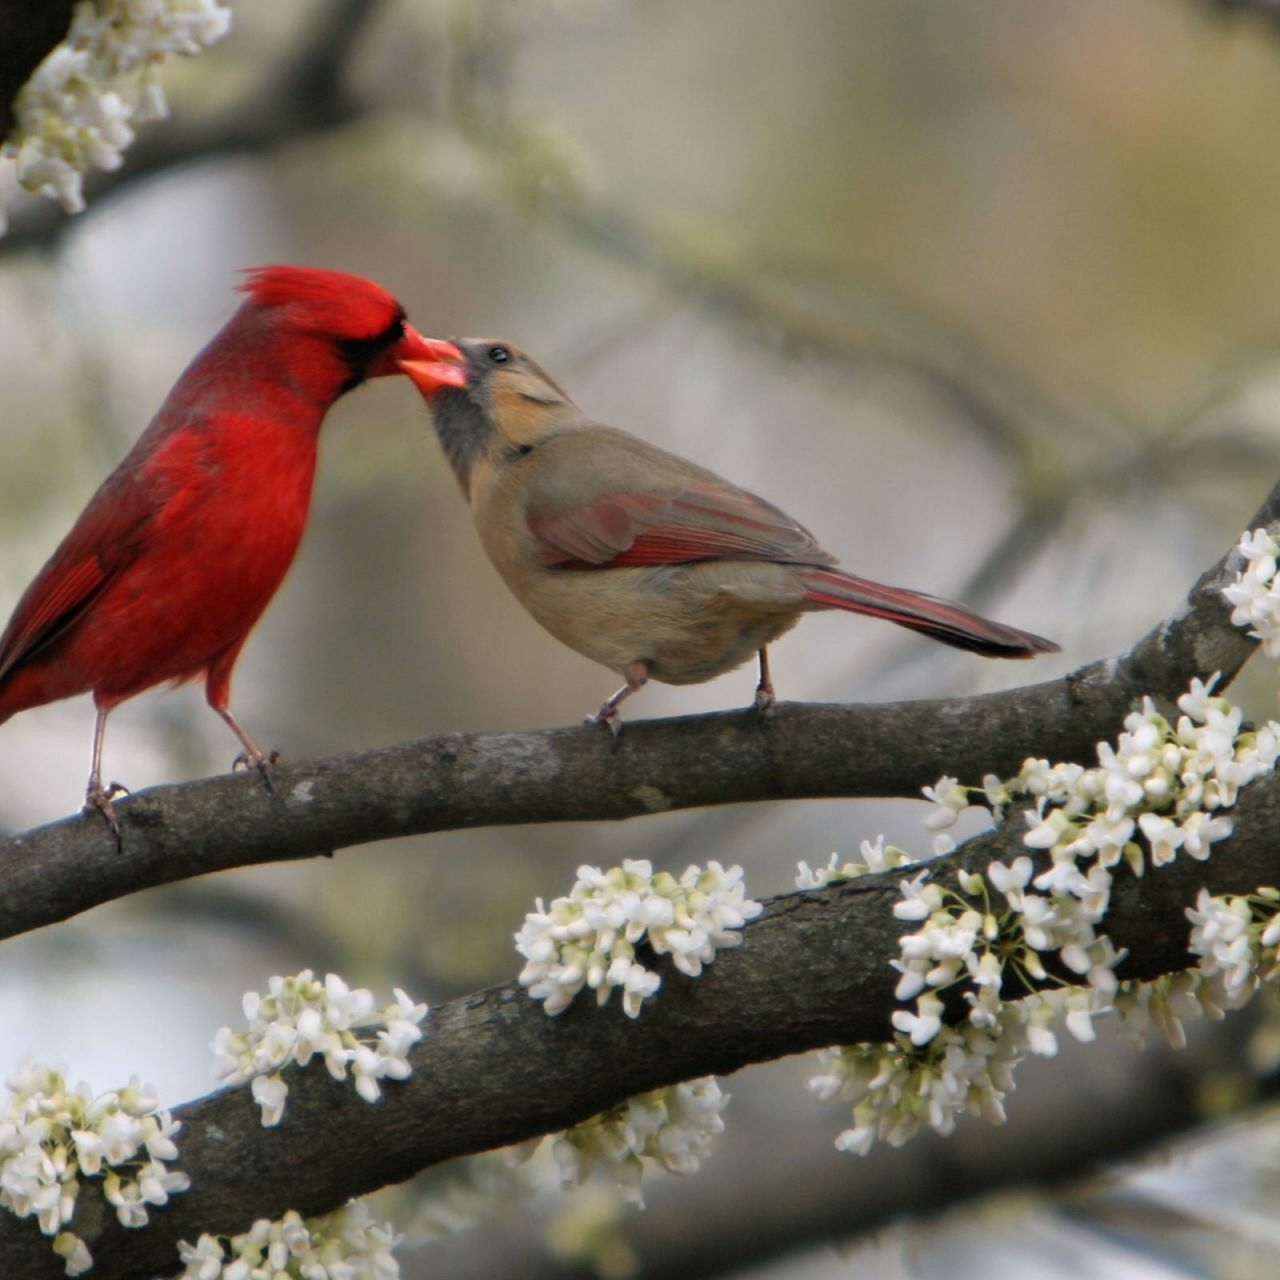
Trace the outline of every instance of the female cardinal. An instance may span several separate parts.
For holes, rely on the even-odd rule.
[[[241,740],[245,762],[265,770],[268,758],[228,710],[231,670],[249,632],[269,602],[294,557],[307,517],[320,425],[332,402],[367,378],[397,373],[397,360],[456,355],[455,348],[423,338],[406,323],[404,309],[376,283],[343,272],[273,265],[251,270],[242,289],[249,297],[180,378],[153,421],[99,490],[19,602],[0,640],[0,724],[19,711],[91,690],[98,711],[85,809],[98,809],[119,830],[100,771],[106,717],[118,703],[163,681],[205,677],[207,701]]]
[[[953,646],[996,657],[1025,658],[1059,648],[1048,640],[981,617],[952,602],[846,575],[806,529],[773,505],[686,460],[584,416],[558,384],[530,358],[505,342],[456,339],[457,355],[400,361],[429,403],[436,432],[471,509],[482,543],[502,578],[537,621],[568,646],[621,674],[626,682],[588,719],[620,728],[619,703],[651,678],[671,684],[702,683],[759,655],[758,707],[774,701],[765,648],[808,611],[835,608],[881,617]]]

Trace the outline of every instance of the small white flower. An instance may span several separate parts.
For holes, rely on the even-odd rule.
[[[942,891],[941,887],[929,881],[927,871],[921,871],[914,879],[901,881],[899,886],[903,901],[895,904],[893,910],[896,918],[904,920],[914,920],[925,919],[942,905]]]
[[[908,1036],[912,1044],[918,1047],[926,1044],[934,1038],[942,1028],[941,1014],[943,1010],[942,1002],[934,995],[927,993],[920,996],[917,1001],[917,1010],[914,1014],[906,1010],[898,1010],[893,1013],[891,1020],[894,1027]]]
[[[80,1275],[90,1270],[93,1265],[92,1255],[82,1239],[70,1232],[62,1232],[54,1239],[52,1247],[55,1254],[65,1260],[65,1273],[70,1276]]]
[[[729,1100],[712,1077],[706,1078],[658,1090],[627,1101],[555,1137],[552,1148],[563,1186],[571,1188],[581,1185],[595,1168],[603,1170],[621,1190],[623,1199],[643,1207],[641,1183],[646,1160],[653,1160],[673,1174],[694,1173],[709,1154],[712,1139],[725,1129],[721,1113]]]
[[[341,1080],[352,1074],[357,1093],[371,1103],[380,1096],[382,1079],[404,1080],[412,1073],[407,1053],[423,1034],[418,1024],[426,1017],[427,1005],[413,1003],[402,990],[396,989],[394,1003],[377,1010],[371,991],[351,988],[334,973],[319,983],[310,969],[291,977],[272,976],[266,994],[247,992],[242,1002],[250,1027],[239,1034],[224,1026],[213,1040],[216,1076],[237,1085],[252,1080],[252,1094],[262,1111],[262,1123],[266,1128],[280,1124],[289,1090],[279,1071],[290,1062],[304,1068],[318,1056],[332,1077]]]
[[[1145,812],[1138,817],[1138,825],[1150,846],[1152,863],[1156,866],[1165,865],[1174,861],[1178,850],[1184,843],[1185,833],[1177,823],[1166,817],[1155,813]]]
[[[165,115],[167,110],[154,68],[168,54],[191,55],[219,40],[230,27],[230,10],[209,0],[124,0],[107,6],[84,3],[76,5],[66,40],[49,53],[14,99],[15,124],[0,154],[14,161],[17,177],[25,188],[59,201],[69,214],[83,211],[82,178],[91,168],[107,171],[119,168],[135,136],[130,122]]]
[[[19,1217],[35,1217],[41,1233],[54,1238],[53,1251],[64,1260],[67,1274],[80,1274],[93,1264],[85,1242],[71,1229],[82,1179],[100,1178],[104,1196],[126,1228],[146,1225],[148,1204],[165,1204],[171,1194],[188,1189],[187,1175],[170,1171],[164,1162],[177,1157],[176,1135],[180,1127],[167,1112],[152,1112],[157,1099],[135,1078],[122,1089],[95,1097],[85,1084],[69,1090],[61,1069],[39,1066],[23,1066],[7,1080],[8,1101],[0,1110],[0,1205]]]
[[[996,890],[1009,899],[1019,896],[1019,892],[1029,884],[1033,870],[1033,863],[1029,857],[1019,856],[1008,866],[999,862],[990,863],[986,869],[986,876]]]
[[[359,1199],[326,1216],[304,1220],[293,1210],[277,1221],[257,1220],[248,1232],[232,1237],[201,1236],[195,1246],[181,1241],[177,1249],[184,1268],[180,1280],[397,1280],[401,1271],[392,1253],[402,1241],[389,1224],[375,1225],[365,1202]]]
[[[622,989],[624,1013],[636,1018],[643,1003],[660,989],[660,976],[642,966],[636,958],[636,946],[645,940],[656,955],[669,954],[676,968],[689,977],[697,977],[718,951],[741,944],[741,926],[761,912],[762,906],[746,897],[741,868],[710,861],[705,869],[691,865],[678,880],[666,872],[654,874],[649,861],[631,859],[608,871],[583,865],[570,895],[554,900],[549,909],[539,900],[515,937],[517,951],[527,960],[518,980],[552,1017],[565,1009],[584,986],[595,989],[599,1004],[605,1004],[614,990]],[[817,885],[827,882],[805,869],[801,872]]]
[[[936,806],[925,820],[925,827],[932,830],[942,830],[953,826],[961,812],[970,807],[968,790],[960,785],[958,779],[944,775],[933,785],[922,788],[922,795]]]

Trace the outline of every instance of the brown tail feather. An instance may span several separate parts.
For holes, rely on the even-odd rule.
[[[854,577],[834,569],[805,569],[800,576],[806,588],[805,599],[815,604],[878,617],[923,634],[942,643],[990,657],[1024,659],[1043,653],[1057,652],[1061,646],[1039,636],[981,617],[959,604],[902,588],[897,588]]]

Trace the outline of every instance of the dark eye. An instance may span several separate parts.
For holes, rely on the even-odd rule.
[[[511,353],[509,349],[503,346],[492,346],[488,352],[488,357],[491,363],[498,364],[505,364],[511,360]]]

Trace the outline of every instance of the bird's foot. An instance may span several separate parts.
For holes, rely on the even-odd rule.
[[[120,845],[122,838],[122,829],[112,801],[116,797],[130,794],[128,788],[117,782],[111,782],[105,788],[95,779],[90,784],[86,791],[82,814],[86,815],[96,812],[102,815]]]
[[[616,742],[622,730],[622,719],[616,704],[611,700],[607,700],[596,713],[587,715],[584,719],[585,724],[603,724],[607,725],[615,742]]]
[[[243,752],[234,759],[232,766],[232,771],[256,769],[260,775],[266,788],[270,793],[274,789],[271,769],[281,760],[280,752],[273,750],[268,753],[259,752]]]
[[[760,717],[767,718],[771,716],[776,703],[776,699],[766,647],[762,647],[758,652],[759,676],[754,702],[755,709]]]

